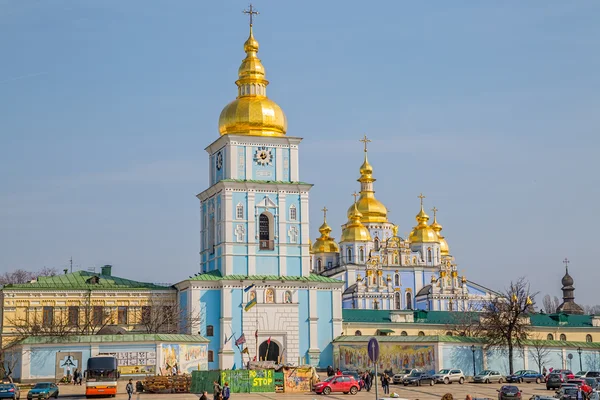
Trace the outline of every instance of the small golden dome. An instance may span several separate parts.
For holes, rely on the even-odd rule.
[[[339,247],[333,238],[329,236],[332,230],[330,226],[326,223],[326,219],[324,216],[324,221],[319,230],[321,236],[317,239],[312,247],[313,253],[339,253]]]
[[[456,271],[452,271],[451,276],[452,274],[453,279],[454,278],[458,276],[458,272]]]
[[[353,206],[353,210],[349,216],[349,220],[342,232],[342,237],[341,242],[371,241],[371,237],[369,232],[367,228],[363,225],[361,221],[362,215],[357,208],[357,203],[355,202]]]
[[[357,279],[356,277],[357,282],[363,281],[362,280],[362,278],[360,274],[357,274]]]
[[[437,222],[437,217],[436,215],[438,210],[434,207],[433,209],[434,215],[434,220],[432,224],[430,226],[436,233],[439,239],[440,249],[441,256],[442,255],[449,255],[449,247],[447,241],[446,241],[444,236],[442,236],[441,232],[443,228],[442,225]]]
[[[386,278],[388,282],[392,280],[393,279],[389,276],[391,275],[387,275],[387,278]]]
[[[442,271],[444,270],[440,271],[440,277],[443,278],[446,276],[446,271]]]
[[[437,282],[435,281],[437,280],[435,276],[436,275],[432,275],[431,278],[431,283]]]
[[[280,107],[266,96],[266,87],[269,83],[265,78],[265,69],[257,55],[259,44],[254,38],[251,26],[249,39],[244,43],[244,50],[247,55],[240,66],[238,72],[238,79],[235,83],[238,87],[238,96],[222,110],[219,120],[219,131],[221,135],[230,134],[238,134],[260,136],[284,136],[287,129],[287,121],[285,115]]]
[[[415,226],[410,234],[409,239],[410,243],[438,243],[439,239],[437,233],[427,224],[429,217],[425,212],[423,208],[423,204],[422,199],[425,197],[421,195],[421,206],[420,212],[416,215],[416,219],[418,224]]]
[[[466,283],[467,281],[466,277],[464,276],[462,276],[462,280],[461,278],[462,283]]]

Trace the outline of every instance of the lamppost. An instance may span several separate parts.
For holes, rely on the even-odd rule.
[[[579,348],[578,346],[577,351],[579,355],[580,371],[584,370],[583,369],[582,366],[582,360],[581,356],[582,354],[582,350],[580,346]]]
[[[473,344],[471,347],[472,354],[473,366],[473,376],[477,375],[476,374],[475,359],[475,347]]]

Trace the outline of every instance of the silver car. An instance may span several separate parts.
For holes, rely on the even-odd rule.
[[[393,379],[393,383],[396,384],[402,384],[407,376],[413,373],[414,372],[423,372],[419,369],[412,368],[414,369],[403,369],[394,374]]]
[[[479,383],[487,383],[496,382],[501,384],[504,382],[504,378],[500,373],[500,372],[492,370],[484,370],[474,376],[474,382]]]
[[[458,382],[459,384],[463,384],[465,380],[464,373],[459,369],[441,369],[438,373],[433,375],[434,380],[438,383],[451,384],[449,383]]]

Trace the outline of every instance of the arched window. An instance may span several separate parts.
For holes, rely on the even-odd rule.
[[[209,350],[207,355],[208,361],[209,362],[214,362],[214,352],[211,350]]]
[[[547,335],[547,340],[551,341],[555,340],[554,339],[553,333],[552,335],[551,333]]]
[[[406,309],[411,310],[412,310],[412,297],[410,292],[406,292]]]
[[[362,336],[362,332],[360,330],[356,330],[358,331],[355,331],[355,336]]]
[[[406,331],[402,331],[401,334],[401,336],[407,336],[407,332]]]
[[[399,257],[397,252],[394,252],[393,263],[395,264],[399,264]]]
[[[379,308],[379,300],[374,300],[373,303],[373,308],[376,310],[380,309]]]
[[[293,221],[296,221],[297,219],[297,210],[295,205],[293,204],[292,204],[289,209],[289,219]]]
[[[593,342],[592,336],[589,334],[587,334],[586,337],[586,342],[591,343]]]
[[[400,276],[397,272],[394,277],[394,282],[395,286],[400,286]]]
[[[364,249],[361,247],[359,250],[359,260],[360,262],[364,262]]]
[[[396,292],[394,295],[394,299],[395,307],[396,310],[400,310],[401,308],[401,299],[400,292]]]
[[[244,207],[240,202],[236,207],[236,219],[243,219],[244,217]]]
[[[425,336],[425,333],[423,331],[419,331],[418,334],[418,336]]]
[[[269,217],[264,213],[259,216],[259,239],[262,240],[270,240],[270,224]]]
[[[412,261],[413,264],[416,264],[417,260],[416,256],[413,256]]]
[[[560,341],[566,341],[567,339],[566,335],[564,334],[560,334]]]
[[[375,275],[373,275],[372,278],[372,284],[376,285],[375,284],[377,283],[377,279]]]
[[[284,303],[288,304],[292,303],[292,292],[290,291],[286,291],[284,294]]]
[[[321,272],[322,268],[322,261],[319,257],[319,259],[317,259],[317,271],[320,272]]]
[[[427,253],[427,261],[431,263],[432,261],[432,253],[431,248],[428,248]]]
[[[453,336],[453,332],[449,331],[447,333],[446,331],[446,336]]]
[[[206,335],[207,337],[211,337],[214,336],[214,326],[212,325],[207,325],[206,330]]]
[[[379,251],[380,249],[380,242],[377,236],[374,240],[374,249],[375,251]]]
[[[454,303],[451,299],[448,304],[448,307],[449,311],[454,311]]]
[[[270,288],[268,288],[265,292],[265,303],[274,303],[275,301],[275,296],[274,289]]]
[[[347,249],[347,262],[350,263],[352,262],[352,250],[349,246]]]

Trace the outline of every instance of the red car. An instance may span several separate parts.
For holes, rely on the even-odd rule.
[[[566,383],[578,385],[577,386],[577,387],[581,387],[582,391],[587,394],[591,393],[593,389],[592,388],[591,386],[587,385],[586,381],[583,379],[571,379]]]
[[[574,379],[575,377],[572,371],[567,369],[555,369],[551,372],[565,375],[567,379]]]
[[[347,375],[339,375],[330,377],[325,380],[314,385],[313,391],[318,394],[323,394],[328,395],[333,392],[341,392],[345,394],[349,393],[353,395],[357,394],[359,390],[359,383],[355,380],[353,376]]]

